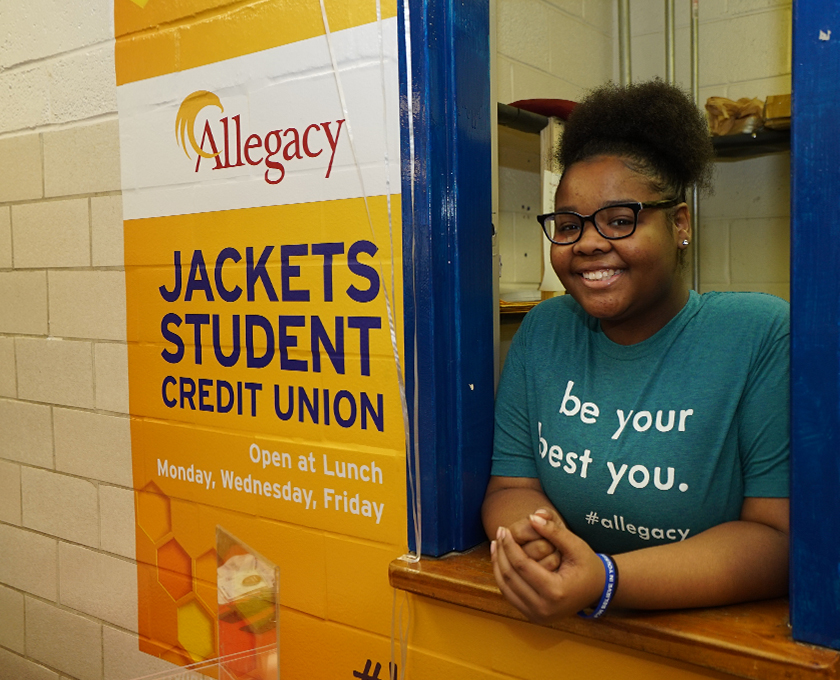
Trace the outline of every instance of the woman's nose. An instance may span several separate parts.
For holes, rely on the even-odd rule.
[[[573,246],[576,252],[586,253],[607,250],[611,248],[611,243],[597,229],[593,219],[586,219],[583,224],[581,238]]]

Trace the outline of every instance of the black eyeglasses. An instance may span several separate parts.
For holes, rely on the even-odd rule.
[[[599,234],[610,241],[629,237],[635,232],[639,212],[644,209],[664,209],[680,204],[680,199],[675,198],[651,202],[631,202],[607,206],[596,211],[590,215],[586,216],[570,211],[562,211],[536,216],[546,236],[552,243],[560,245],[572,245],[581,239],[586,221],[592,222]]]

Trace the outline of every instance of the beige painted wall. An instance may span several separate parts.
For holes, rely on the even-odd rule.
[[[136,651],[137,612],[132,480],[128,412],[125,299],[118,126],[116,110],[112,0],[31,0],[0,4],[0,286],[0,680],[132,678],[170,666]]]

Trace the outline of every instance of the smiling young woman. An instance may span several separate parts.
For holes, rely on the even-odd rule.
[[[554,212],[539,218],[551,246],[551,264],[569,294],[542,303],[527,316],[508,354],[497,397],[493,473],[482,509],[497,581],[506,598],[533,620],[544,622],[593,606],[592,616],[601,616],[609,607],[662,608],[708,606],[781,595],[787,588],[788,524],[788,431],[789,315],[787,303],[771,296],[749,293],[696,293],[687,289],[681,266],[693,234],[685,194],[690,185],[708,186],[712,151],[704,120],[685,93],[658,80],[622,88],[610,85],[595,91],[573,111],[563,135],[561,161],[565,170],[557,191]]]
[[[645,340],[663,327],[685,304],[688,298],[688,289],[680,272],[678,252],[687,247],[683,242],[690,241],[691,229],[687,205],[681,201],[669,215],[659,208],[643,208],[636,214],[636,230],[631,236],[614,239],[605,238],[592,223],[583,225],[577,242],[569,244],[552,244],[551,261],[555,271],[566,289],[588,314],[600,320],[603,331],[614,342],[626,345]],[[556,194],[556,210],[589,214],[611,205],[653,202],[662,199],[641,174],[630,168],[619,156],[598,156],[575,164],[565,174]]]

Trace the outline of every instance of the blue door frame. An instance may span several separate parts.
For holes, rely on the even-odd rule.
[[[840,231],[835,218],[840,200],[840,136],[836,119],[840,100],[840,3],[834,2],[794,2],[793,26],[792,197],[792,259],[791,282],[792,322],[792,486],[791,617],[794,639],[840,649],[840,285],[836,276],[840,268]]]
[[[489,12],[487,0],[407,0],[409,21],[405,21],[404,0],[398,0],[398,28],[400,55],[402,187],[405,312],[405,369],[411,428],[419,447],[423,553],[435,556],[473,546],[484,539],[479,512],[489,473],[494,400],[492,259],[489,36]],[[413,519],[409,511],[409,533],[412,549],[416,549]],[[416,422],[411,398],[416,387],[418,399]],[[415,475],[413,455],[409,456],[411,469]]]

